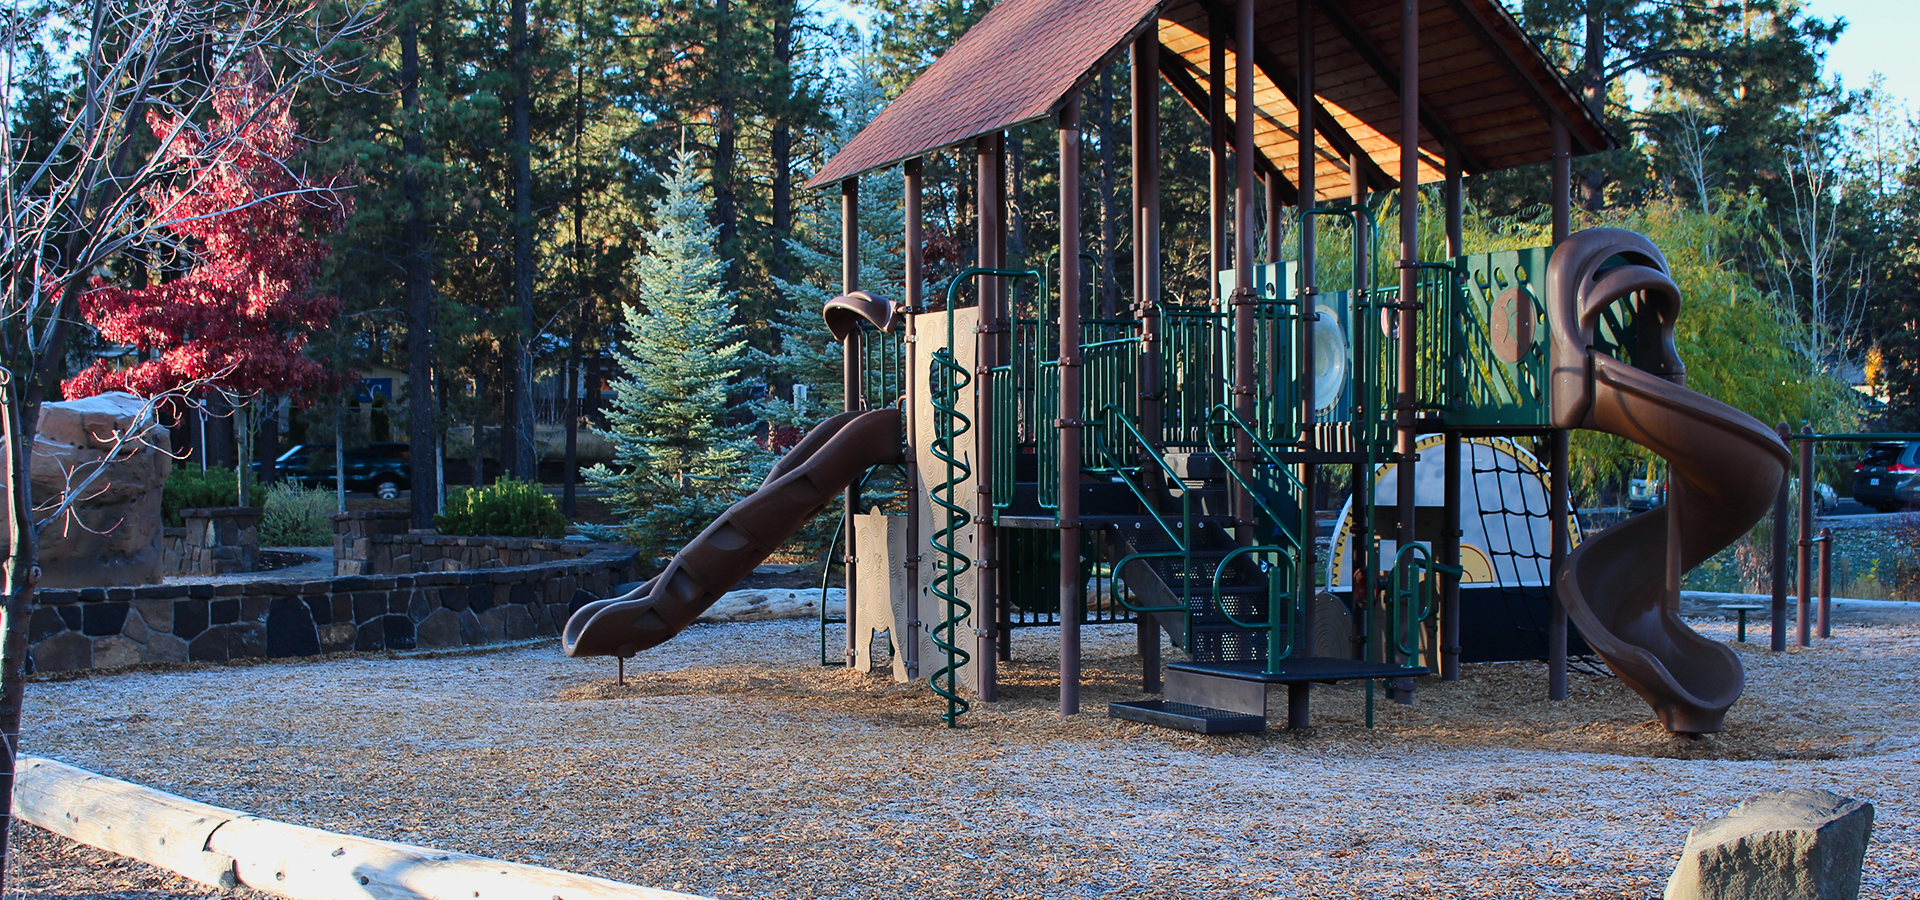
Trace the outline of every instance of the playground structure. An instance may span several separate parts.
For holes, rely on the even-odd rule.
[[[568,654],[629,656],[670,638],[811,517],[842,501],[849,563],[846,660],[865,666],[877,631],[891,638],[895,678],[926,678],[956,724],[972,702],[993,702],[1012,627],[1059,629],[1061,714],[1078,713],[1082,623],[1136,623],[1146,700],[1111,704],[1115,716],[1203,732],[1265,728],[1269,685],[1286,685],[1288,727],[1307,727],[1310,685],[1356,679],[1411,701],[1414,675],[1458,678],[1466,621],[1461,592],[1477,561],[1463,557],[1461,479],[1500,437],[1531,436],[1547,445],[1546,486],[1519,508],[1545,530],[1545,553],[1530,530],[1523,573],[1512,540],[1498,584],[1540,588],[1549,697],[1565,700],[1570,626],[1678,733],[1716,732],[1744,682],[1737,658],[1678,619],[1679,575],[1754,525],[1779,493],[1789,455],[1773,431],[1736,410],[1688,390],[1671,338],[1681,300],[1657,248],[1640,235],[1609,228],[1569,234],[1570,156],[1606,150],[1612,141],[1495,0],[1364,0],[1265,5],[1236,0],[1003,0],[823,167],[810,184],[842,192],[844,292],[824,312],[844,350],[846,411],[811,431],[760,488],[684,547],[658,579],[577,611],[563,634]],[[1079,90],[1122,53],[1132,60],[1133,278],[1124,314],[1096,319],[1084,283],[1079,228],[1061,228],[1056,270],[1007,259],[1006,129],[1049,119],[1059,128],[1058,221],[1081,222]],[[1161,286],[1159,88],[1167,83],[1209,124],[1213,171],[1208,255],[1219,282],[1205,301],[1173,296]],[[1575,427],[1620,434],[1668,459],[1672,500],[1575,545],[1567,479],[1567,435]],[[1553,246],[1468,255],[1460,224],[1463,176],[1549,162]],[[974,264],[925,297],[922,164],[930,153],[970,147],[976,167]],[[860,176],[895,164],[904,167],[905,294],[897,304],[860,289]],[[1368,191],[1399,191],[1397,285],[1371,282],[1379,243]],[[1443,181],[1448,225],[1444,259],[1420,258],[1418,185]],[[1360,490],[1329,553],[1316,531],[1321,480],[1344,476]],[[1321,224],[1345,231],[1351,264],[1342,284],[1318,271]],[[1420,504],[1417,486],[1439,449],[1440,502]],[[876,466],[899,471],[885,492],[864,483]],[[1160,632],[1188,656],[1161,667]],[[1392,465],[1392,503],[1380,503],[1381,465]]]

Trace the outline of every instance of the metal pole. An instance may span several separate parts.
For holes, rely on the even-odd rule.
[[[975,416],[974,454],[976,559],[974,619],[976,635],[975,667],[976,691],[983,703],[997,700],[997,572],[996,535],[992,524],[992,442],[995,425],[991,400],[999,313],[1000,280],[991,276],[978,277],[978,321],[975,344],[975,380],[972,387]],[[1000,146],[996,135],[988,135],[976,141],[977,257],[982,267],[998,268],[1004,201]]]
[[[1159,134],[1159,74],[1160,46],[1156,33],[1148,33],[1135,40],[1132,62],[1133,179],[1135,238],[1135,312],[1141,321],[1141,348],[1137,372],[1139,425],[1143,435],[1158,447],[1161,438],[1159,328],[1158,302],[1161,291],[1161,232]]]
[[[1819,559],[1820,573],[1819,579],[1818,636],[1822,639],[1831,638],[1831,587],[1833,538],[1831,528],[1823,528],[1819,539],[1820,543]]]
[[[1317,319],[1317,231],[1313,217],[1303,214],[1316,206],[1317,190],[1316,172],[1318,157],[1315,127],[1315,38],[1315,0],[1298,0],[1299,70],[1298,140],[1301,163],[1298,174],[1300,221],[1300,308],[1303,318],[1299,338],[1301,367],[1299,412],[1301,425],[1300,448],[1311,453],[1315,448],[1316,413],[1313,378],[1316,366],[1312,328]],[[1310,462],[1301,465],[1301,560],[1297,588],[1300,593],[1299,641],[1295,653],[1302,656],[1319,656],[1311,642],[1316,631],[1316,601],[1318,592],[1316,507],[1317,467]],[[1305,696],[1308,688],[1302,684],[1301,723],[1297,727],[1305,727]]]
[[[1060,559],[1060,714],[1065,716],[1079,713],[1081,592],[1085,588],[1078,564],[1081,535],[1079,518],[1082,421],[1080,286],[1080,109],[1077,97],[1060,114],[1058,123],[1060,212],[1058,378],[1059,477],[1058,512]],[[1142,630],[1154,629],[1152,621],[1143,619]]]
[[[908,514],[906,524],[908,552],[904,561],[909,621],[905,625],[905,634],[895,637],[907,677],[918,677],[921,645],[920,592],[922,533],[920,478],[916,454],[911,450],[919,433],[917,380],[921,377],[920,367],[912,362],[917,341],[917,315],[924,311],[923,159],[916,158],[906,161],[904,168],[903,224],[904,228],[904,272],[903,303],[908,314],[905,320],[905,381],[908,448],[905,476]]]
[[[1226,46],[1229,41],[1228,24],[1222,16],[1209,15],[1209,87],[1208,98],[1210,187],[1208,208],[1209,218],[1209,293],[1214,309],[1220,309],[1222,298],[1219,273],[1238,263],[1230,260],[1228,246],[1228,211],[1224,206],[1228,188],[1230,132],[1226,104],[1227,93]]]
[[[1551,124],[1552,153],[1551,180],[1552,238],[1556,244],[1567,239],[1570,233],[1571,183],[1571,160],[1570,137],[1564,122],[1556,117]]]
[[[1401,135],[1399,150],[1400,265],[1397,325],[1396,464],[1397,547],[1406,547],[1415,540],[1415,473],[1417,332],[1414,305],[1418,299],[1418,263],[1419,53],[1419,0],[1402,0],[1401,44],[1402,48]],[[1395,684],[1394,700],[1411,704],[1412,680],[1403,678]]]
[[[853,572],[855,540],[855,517],[858,513],[860,491],[857,481],[845,489],[843,499],[846,512],[842,560],[845,586],[845,609],[846,637],[844,651],[846,665],[851,666],[856,657],[856,580]],[[860,289],[858,177],[841,181],[841,207],[842,293],[850,293]],[[862,331],[857,327],[851,328],[843,344],[843,403],[845,411],[856,411],[865,407],[862,392]]]
[[[1814,450],[1810,427],[1803,424],[1803,434],[1797,441],[1799,453],[1799,507],[1798,540],[1796,560],[1796,614],[1795,633],[1796,643],[1803,647],[1811,646],[1812,578],[1811,566],[1812,544]]]
[[[1787,585],[1786,561],[1788,550],[1789,487],[1786,479],[1782,478],[1776,494],[1772,532],[1770,628],[1771,635],[1770,650],[1781,653],[1786,649]],[[1792,438],[1787,424],[1782,422],[1777,427],[1776,432],[1784,444]]]
[[[1353,465],[1350,470],[1353,515],[1351,519],[1352,573],[1351,606],[1357,640],[1352,656],[1357,659],[1368,659],[1368,644],[1377,618],[1374,613],[1372,538],[1373,513],[1376,505],[1372,445],[1369,441],[1367,463]],[[1368,255],[1372,237],[1364,217],[1356,216],[1354,220],[1354,240],[1353,295],[1357,305],[1370,289],[1371,260]],[[1351,184],[1350,204],[1357,208],[1364,208],[1369,202],[1362,156],[1355,155],[1350,162]],[[1373,414],[1370,403],[1363,398],[1354,413],[1356,430],[1362,426],[1360,420]],[[1370,398],[1377,385],[1356,385],[1356,394]],[[1375,332],[1357,331],[1353,339],[1363,341],[1362,335]],[[1373,684],[1370,680],[1367,687],[1370,708]],[[1366,372],[1366,366],[1357,366],[1358,372]],[[1369,347],[1368,343],[1357,343],[1356,347]],[[1367,358],[1364,354],[1356,353],[1356,359]]]
[[[1254,144],[1253,64],[1254,52],[1254,0],[1237,0],[1234,21],[1237,59],[1242,61],[1235,70],[1235,135],[1234,146],[1236,169],[1234,228],[1237,259],[1251,259],[1254,156],[1257,151]],[[1232,298],[1234,354],[1234,409],[1245,422],[1255,422],[1255,294],[1251,267],[1235,267],[1235,284]],[[1234,466],[1243,481],[1250,481],[1252,477],[1252,435],[1236,430]],[[1245,488],[1236,482],[1233,494],[1236,523],[1242,535],[1253,522],[1252,504]]]
[[[1443,519],[1439,557],[1442,563],[1458,567],[1460,555],[1461,481],[1460,477],[1462,442],[1460,432],[1448,431],[1445,437],[1443,467]],[[1440,668],[1442,681],[1459,681],[1460,626],[1459,607],[1459,578],[1447,575],[1443,582],[1441,617],[1441,649]]]
[[[1567,700],[1568,625],[1566,609],[1560,595],[1559,580],[1570,544],[1570,536],[1567,521],[1571,505],[1568,478],[1568,430],[1555,428],[1551,435],[1552,454],[1551,475],[1552,547],[1550,565],[1551,595],[1549,605],[1548,647],[1549,663],[1549,700]],[[1570,137],[1563,122],[1556,117],[1551,124],[1552,146],[1551,184],[1552,240],[1556,245],[1570,236],[1571,167]]]
[[[1267,250],[1264,260],[1268,263],[1279,263],[1281,259],[1281,244],[1283,232],[1283,223],[1281,195],[1281,179],[1276,171],[1263,178],[1267,213],[1265,242]]]
[[[1445,163],[1445,180],[1444,196],[1449,257],[1457,257],[1464,255],[1464,222],[1463,175],[1458,148],[1449,147]]]
[[[845,513],[842,560],[845,585],[844,616],[846,627],[843,655],[848,666],[856,657],[856,580],[853,574],[855,526],[853,517],[858,513],[859,491],[856,483],[845,488],[843,498]],[[847,294],[859,289],[859,272],[858,179],[852,178],[842,181],[842,291]],[[862,408],[861,331],[854,327],[843,342],[843,405],[845,410],[854,411]]]
[[[1554,586],[1549,606],[1548,644],[1549,668],[1549,700],[1562,702],[1568,698],[1568,620],[1566,608],[1559,595],[1559,583],[1570,546],[1569,520],[1571,513],[1569,470],[1569,430],[1553,429],[1551,436],[1551,458],[1549,512],[1551,523],[1550,576]]]

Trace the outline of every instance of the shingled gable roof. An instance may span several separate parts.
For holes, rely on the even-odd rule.
[[[821,169],[808,183],[815,188],[1053,114],[1112,56],[1156,19],[1164,78],[1204,116],[1212,21],[1230,15],[1232,0],[1002,0]],[[1576,155],[1613,147],[1613,141],[1497,0],[1421,0],[1421,182],[1440,179],[1448,153],[1456,155],[1467,173],[1491,171],[1550,160],[1552,119],[1566,121]],[[1350,190],[1352,157],[1358,154],[1370,186],[1391,187],[1398,169],[1400,0],[1322,0],[1316,27],[1316,193],[1322,198],[1342,197]],[[1296,134],[1297,20],[1294,3],[1261,3],[1256,16],[1255,131],[1265,170],[1278,170],[1290,196],[1300,167]],[[1227,41],[1227,85],[1233,85],[1238,53]]]
[[[1112,53],[1123,47],[1151,23],[1162,0],[1001,0],[832,158],[808,183],[815,188],[1056,113]]]

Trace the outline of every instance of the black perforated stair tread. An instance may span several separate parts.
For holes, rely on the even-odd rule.
[[[1110,702],[1109,717],[1204,734],[1263,731],[1266,726],[1266,718],[1246,713],[1161,700],[1143,700],[1124,702]]]
[[[1272,684],[1283,684],[1385,678],[1415,677],[1429,674],[1430,670],[1423,666],[1406,666],[1334,657],[1301,657],[1282,660],[1270,669],[1263,661],[1225,662],[1182,662],[1168,664],[1170,670]]]

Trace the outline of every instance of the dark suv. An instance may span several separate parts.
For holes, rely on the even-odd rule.
[[[1856,466],[1852,494],[1856,500],[1881,512],[1891,512],[1920,503],[1920,442],[1886,442],[1869,445],[1862,461]]]
[[[383,442],[345,451],[345,479],[348,490],[375,492],[383,498],[393,498],[401,490],[410,488],[410,444],[396,442]],[[333,444],[301,444],[289,449],[276,460],[275,469],[280,478],[324,489],[333,488],[335,481],[335,450]]]

